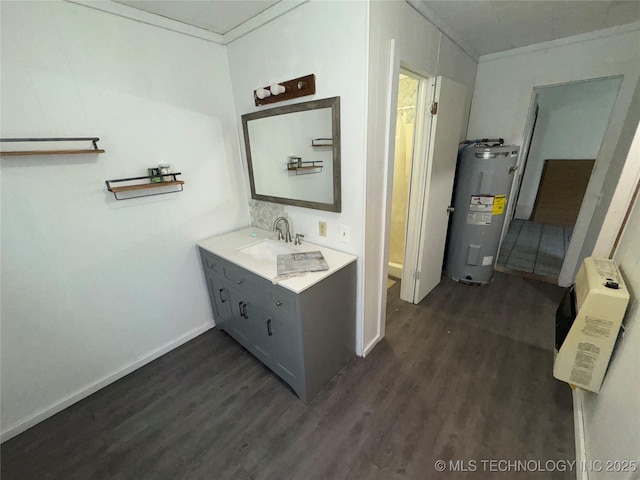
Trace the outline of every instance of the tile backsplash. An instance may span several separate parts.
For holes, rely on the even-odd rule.
[[[283,205],[279,204],[255,200],[249,200],[250,214],[250,218],[251,226],[253,226],[267,230],[271,230],[273,227],[273,223],[277,217],[283,216],[287,217]]]

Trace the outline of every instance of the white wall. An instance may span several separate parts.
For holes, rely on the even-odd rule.
[[[537,97],[539,112],[534,135],[529,150],[529,154],[516,209],[516,218],[529,219],[533,210],[545,159],[595,159],[597,155],[604,136],[621,82],[620,76],[601,80],[574,83],[539,89]]]
[[[576,225],[559,281],[561,285],[570,285],[580,261],[588,252],[581,251],[583,244],[596,241],[605,214],[598,216],[600,211],[606,212],[635,131],[639,107],[632,102],[640,76],[640,24],[629,25],[480,57],[467,138],[502,137],[508,142],[522,145],[524,130],[534,87],[619,75],[624,75],[618,96],[603,141]],[[598,222],[590,221],[597,216]]]
[[[389,224],[391,201],[391,183],[388,179],[392,176],[395,128],[395,113],[398,79],[400,64],[426,77],[442,75],[465,85],[468,89],[461,138],[463,140],[476,74],[476,62],[410,5],[404,2],[372,1],[370,9],[370,18],[368,84],[366,192],[365,226],[366,230],[365,271],[365,301],[363,341],[365,353],[369,352],[384,335],[384,314],[386,306],[386,285],[388,241],[386,234]]]
[[[626,329],[615,351],[601,390],[599,394],[584,392],[584,425],[587,461],[621,460],[634,461],[640,465],[640,371],[638,367],[640,363],[640,251],[637,246],[640,236],[640,203],[636,202],[614,257],[618,264],[632,297],[624,322]],[[589,480],[611,479],[622,480],[632,480],[638,474],[628,471],[621,473],[602,471],[594,471],[589,473]]]
[[[307,240],[358,255],[357,353],[362,352],[363,296],[362,260],[364,251],[364,199],[366,76],[367,2],[338,2],[310,1],[227,45],[235,105],[238,113],[237,126],[241,132],[240,115],[268,108],[254,106],[253,92],[255,88],[313,73],[316,77],[316,94],[287,102],[280,102],[277,106],[337,96],[341,96],[341,147],[342,213],[334,213],[289,206],[285,207],[295,233],[303,233]],[[340,224],[350,226],[350,244],[340,242]],[[318,224],[320,220],[327,222],[327,238],[318,236]],[[244,184],[249,185],[243,151]],[[245,205],[249,200],[248,194],[241,200]]]
[[[212,316],[195,246],[197,239],[247,225],[246,184],[241,171],[231,86],[224,47],[66,2],[2,2],[1,34],[2,60],[1,93],[1,137],[100,136],[103,155],[3,157],[1,166],[2,216],[2,339],[1,348],[2,432],[5,439],[36,423],[141,364],[212,326]],[[146,174],[146,168],[166,162],[183,173],[185,192],[117,202],[105,189],[104,180]]]

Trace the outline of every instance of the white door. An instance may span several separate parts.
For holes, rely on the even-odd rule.
[[[410,232],[417,236],[417,253],[415,257],[415,269],[412,301],[417,304],[440,282],[448,227],[449,214],[448,210],[451,200],[466,92],[466,87],[445,77],[436,77],[433,103],[438,106],[431,118],[426,146],[426,174],[421,182],[413,183],[411,195],[417,194],[417,201],[409,201],[415,211],[409,213]]]

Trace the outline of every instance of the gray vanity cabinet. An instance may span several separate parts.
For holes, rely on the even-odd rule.
[[[220,326],[243,344],[251,342],[251,330],[248,322],[250,313],[253,316],[256,311],[256,305],[251,301],[243,290],[230,285],[226,281],[226,290],[229,296],[231,314],[230,323]]]
[[[296,317],[295,309],[288,311],[278,308],[277,303],[271,300],[267,302],[271,307],[264,311],[265,321],[267,328],[262,330],[267,350],[272,353],[270,368],[292,386],[298,385],[303,388],[301,371],[302,359],[300,348],[300,329]]]
[[[350,264],[298,294],[271,282],[215,255],[200,247],[201,257],[217,327],[225,331],[287,383],[304,402],[311,400],[340,370],[354,354],[355,340],[355,263]]]
[[[231,315],[229,293],[221,278],[214,274],[218,265],[209,258],[202,257],[209,296],[217,322],[220,324],[230,321]]]

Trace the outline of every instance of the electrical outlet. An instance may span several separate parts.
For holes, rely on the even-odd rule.
[[[340,237],[341,241],[345,243],[349,243],[350,241],[350,230],[349,226],[344,225],[340,225]]]
[[[319,236],[324,237],[328,236],[327,235],[327,226],[326,222],[322,221],[319,221],[318,224],[319,232]]]

